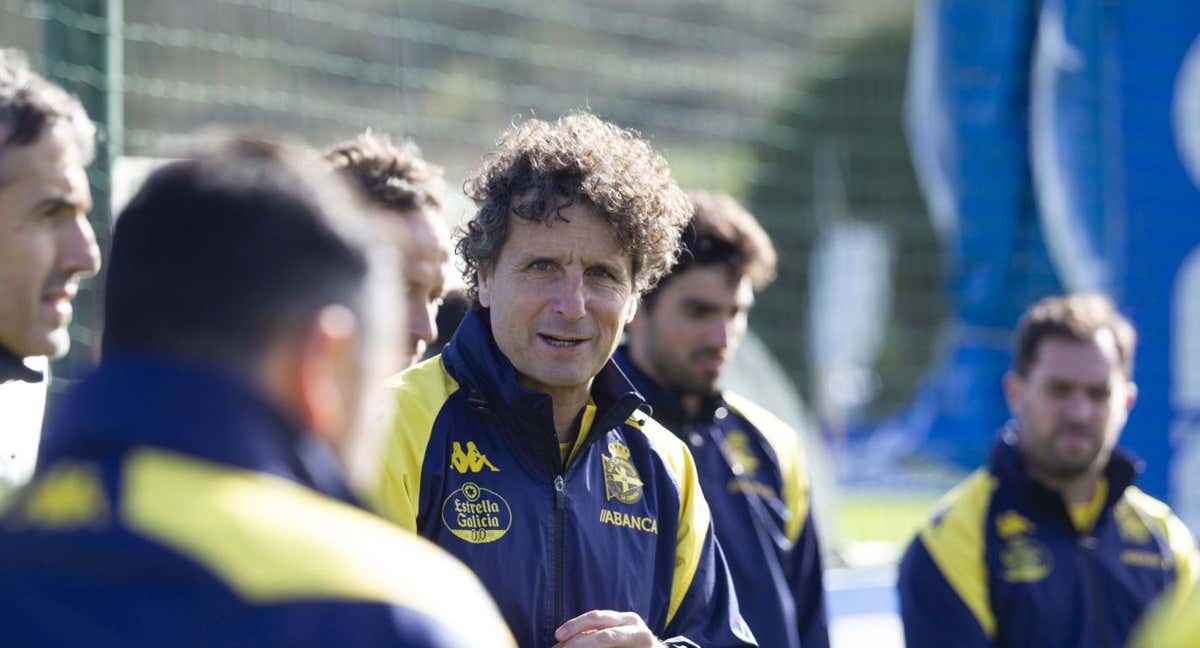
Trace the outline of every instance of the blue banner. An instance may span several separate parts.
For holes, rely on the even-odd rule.
[[[1147,462],[1141,486],[1153,495],[1170,498],[1189,516],[1200,510],[1200,474],[1200,4],[1156,0],[1134,3],[1100,3],[1084,0],[990,3],[959,0],[929,0],[921,5],[916,23],[909,89],[909,135],[923,188],[950,250],[956,339],[948,360],[901,420],[926,451],[968,465],[981,463],[987,442],[1006,415],[998,380],[1008,364],[1008,336],[1021,311],[1036,298],[1064,290],[1101,290],[1111,294],[1137,327],[1140,337],[1135,369],[1140,394],[1121,443]]]

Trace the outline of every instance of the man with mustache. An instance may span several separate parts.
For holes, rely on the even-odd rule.
[[[755,645],[742,620],[690,453],[683,443],[637,409],[645,403],[610,358],[635,310],[638,298],[671,266],[690,207],[664,162],[639,136],[586,113],[575,113],[551,122],[531,119],[507,131],[465,188],[478,207],[457,243],[473,308],[440,354],[401,373],[396,426],[390,438],[379,502],[384,515],[443,547],[473,568],[495,598],[522,648],[646,648],[663,645],[714,648]]]
[[[368,130],[354,139],[336,145],[326,153],[327,159],[363,192],[372,205],[382,211],[382,228],[398,240],[404,252],[405,298],[408,326],[401,352],[401,367],[406,368],[422,358],[426,347],[438,337],[437,318],[445,286],[445,274],[450,256],[448,237],[440,216],[444,203],[445,186],[442,169],[425,160],[419,148],[411,141],[393,142],[388,136]]]
[[[44,357],[60,358],[70,347],[68,328],[72,315],[72,303],[81,279],[94,275],[100,267],[100,255],[87,214],[91,207],[91,195],[85,168],[92,159],[95,128],[77,99],[31,70],[19,52],[0,49],[0,491],[27,481],[35,465],[44,401]]]
[[[1186,597],[1194,585],[1198,567],[1194,538],[1168,507],[1133,486],[1138,464],[1115,447],[1138,392],[1132,380],[1135,331],[1108,298],[1096,294],[1048,298],[1033,305],[1023,316],[1015,332],[1013,368],[1005,378],[1004,391],[1014,419],[998,437],[987,464],[950,494],[908,549],[898,570],[901,609],[908,646],[1123,647],[1139,617],[1160,593],[1170,589],[1176,597]]]
[[[727,557],[744,616],[760,645],[784,648],[828,648],[829,642],[826,624],[820,550],[810,506],[809,488],[800,437],[792,428],[743,397],[717,388],[727,363],[746,333],[748,316],[755,294],[775,278],[776,253],[769,237],[752,215],[726,194],[692,191],[693,215],[682,237],[682,253],[669,274],[643,298],[637,314],[628,328],[628,343],[614,357],[653,409],[653,417],[689,444],[696,461],[705,496],[711,507],[717,536]]]
[[[5,646],[267,646],[294,648],[329,645],[429,648],[511,648],[515,645],[490,599],[470,571],[447,555],[358,507],[354,491],[374,482],[391,397],[382,386],[394,368],[402,314],[395,299],[401,265],[389,238],[379,236],[351,188],[312,150],[245,136],[215,139],[153,173],[117,219],[105,288],[103,356],[97,369],[70,388],[49,424],[44,461],[33,481],[16,494],[0,522],[0,630]]]

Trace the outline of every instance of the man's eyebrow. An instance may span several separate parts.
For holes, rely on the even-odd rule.
[[[718,310],[721,308],[720,304],[713,301],[698,297],[689,297],[682,300],[682,303],[686,306],[693,308],[700,308],[714,310]]]
[[[85,211],[91,210],[91,201],[66,195],[52,195],[40,199],[35,205],[35,210],[42,211],[56,211],[63,208],[78,209]]]

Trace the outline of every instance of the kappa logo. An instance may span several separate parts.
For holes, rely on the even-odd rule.
[[[1028,534],[1032,532],[1036,529],[1035,525],[1029,520],[1015,511],[1007,511],[997,515],[995,519],[995,523],[997,534],[1002,538],[1006,539],[1017,535]]]
[[[461,474],[481,472],[485,467],[494,472],[499,472],[498,468],[482,453],[478,449],[475,442],[466,442],[466,452],[458,441],[452,443],[451,467]]]
[[[630,451],[624,444],[615,441],[608,444],[609,456],[601,455],[607,501],[615,499],[624,504],[632,504],[638,501],[642,496],[643,483],[640,479],[635,467],[629,460]]]
[[[101,528],[109,521],[110,511],[99,469],[96,465],[88,463],[64,462],[52,467],[46,476],[34,482],[20,507],[7,523],[10,528],[21,528],[30,527],[66,531],[89,527]]]

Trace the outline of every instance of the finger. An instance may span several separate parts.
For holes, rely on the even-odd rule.
[[[659,645],[655,638],[643,624],[625,625],[576,635],[573,639],[561,644],[561,648],[652,648]]]
[[[640,622],[640,616],[630,612],[620,612],[609,610],[593,610],[580,615],[562,624],[555,632],[555,638],[560,642],[566,642],[582,632],[600,630],[623,625]]]

